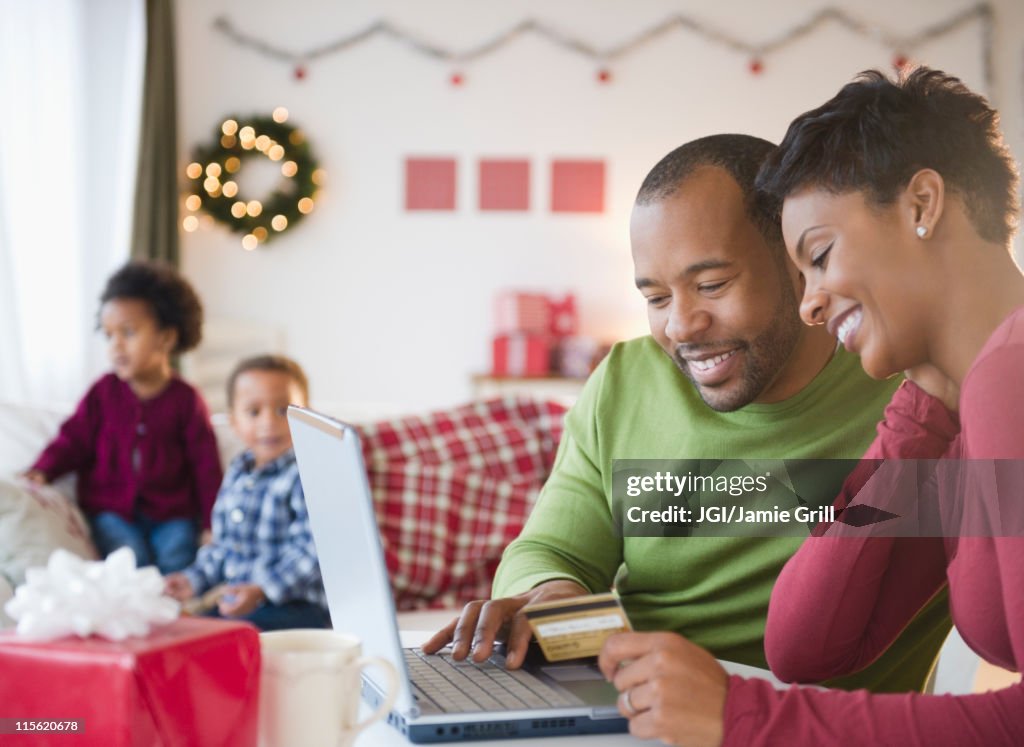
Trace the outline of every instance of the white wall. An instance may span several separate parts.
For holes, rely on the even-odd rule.
[[[288,351],[308,369],[319,401],[386,401],[410,408],[441,405],[469,397],[469,376],[488,368],[492,298],[498,288],[512,286],[577,292],[586,334],[623,338],[646,332],[644,310],[632,281],[627,228],[632,199],[646,171],[666,152],[687,140],[719,131],[742,131],[778,141],[792,116],[824,101],[857,71],[872,66],[890,67],[891,50],[832,24],[766,58],[762,75],[751,75],[744,55],[685,31],[675,31],[612,65],[613,83],[598,84],[595,63],[529,35],[464,69],[466,84],[456,89],[447,80],[452,67],[419,55],[400,42],[382,37],[310,64],[306,80],[296,81],[290,66],[235,45],[212,28],[213,18],[225,14],[239,30],[296,51],[327,43],[383,17],[446,48],[469,49],[527,17],[543,20],[600,48],[614,46],[678,11],[751,42],[770,40],[811,16],[823,4],[784,0],[770,4],[719,0],[510,0],[484,3],[477,0],[318,0],[248,0],[182,0],[178,5],[182,172],[191,152],[228,113],[265,113],[282,104],[309,135],[329,178],[316,212],[287,235],[253,253],[242,251],[238,236],[214,226],[184,236],[184,268],[205,299],[209,315],[281,326]],[[1016,156],[1024,152],[1023,7],[1017,0],[995,2],[995,85],[988,93],[1003,112],[1005,128]],[[553,215],[547,210],[550,159],[562,156],[603,157],[607,162],[606,211],[603,215]],[[403,158],[419,154],[456,155],[459,169],[458,209],[453,213],[406,213],[403,209]],[[487,156],[523,156],[532,160],[532,209],[527,213],[480,213],[476,208],[476,159]],[[914,34],[970,6],[965,0],[864,0],[849,4],[852,15],[897,33]],[[984,91],[981,25],[976,23],[918,49],[917,58],[960,75],[971,86]]]

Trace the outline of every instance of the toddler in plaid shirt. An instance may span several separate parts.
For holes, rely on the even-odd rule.
[[[228,380],[228,399],[232,426],[247,448],[229,466],[212,511],[213,541],[200,549],[193,565],[166,578],[166,593],[184,602],[220,586],[215,608],[206,614],[247,620],[263,630],[330,627],[322,582],[286,416],[288,404],[308,404],[308,381],[301,368],[287,357],[266,355],[243,360],[235,369]]]

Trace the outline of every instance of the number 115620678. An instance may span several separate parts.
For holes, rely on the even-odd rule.
[[[34,719],[0,718],[0,734],[12,734],[33,732],[38,733],[85,733],[85,722],[81,719]]]

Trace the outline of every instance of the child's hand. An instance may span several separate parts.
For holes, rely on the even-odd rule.
[[[21,477],[26,480],[35,484],[44,485],[48,482],[46,475],[42,471],[33,469],[22,473]]]
[[[165,586],[164,593],[179,601],[185,601],[189,599],[194,595],[194,591],[190,582],[184,574],[180,573],[172,573],[165,577]]]
[[[204,546],[210,544],[213,538],[211,529],[204,529],[200,535],[199,542],[200,546]]]
[[[260,586],[253,584],[235,584],[226,587],[218,606],[219,613],[226,617],[240,617],[251,613],[267,599]]]

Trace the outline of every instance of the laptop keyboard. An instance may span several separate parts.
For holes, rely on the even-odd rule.
[[[545,708],[584,705],[583,701],[566,691],[553,688],[531,674],[520,670],[509,670],[490,661],[478,664],[467,660],[456,662],[448,652],[428,656],[417,649],[404,649],[406,662],[412,682],[413,693],[417,701],[434,703],[442,712],[452,713]]]

